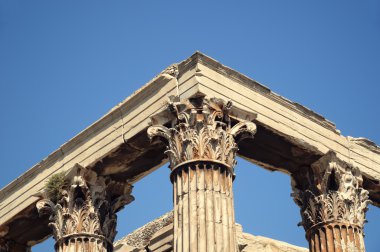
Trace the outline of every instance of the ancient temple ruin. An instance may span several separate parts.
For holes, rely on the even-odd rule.
[[[245,234],[239,224],[235,223],[233,197],[234,170],[237,155],[266,169],[283,172],[291,176],[294,202],[299,206],[306,238],[311,252],[336,251],[365,251],[363,231],[368,203],[380,207],[380,147],[365,138],[354,138],[342,136],[332,123],[316,113],[276,94],[266,87],[198,52],[184,61],[169,67],[97,121],[0,191],[0,251],[24,252],[51,235],[56,241],[54,249],[61,252],[82,251],[178,251],[308,251],[302,248],[267,238]],[[116,212],[133,203],[133,184],[167,162],[171,170],[170,179],[173,186],[173,211],[151,222],[118,241],[114,241],[117,228]]]

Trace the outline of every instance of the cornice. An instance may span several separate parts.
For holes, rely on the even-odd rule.
[[[190,57],[191,61],[185,61],[181,63],[185,69],[196,66],[196,64],[201,64],[215,71],[232,80],[236,81],[245,86],[251,89],[256,91],[274,101],[298,113],[303,116],[307,117],[311,120],[320,125],[330,130],[339,135],[340,133],[336,128],[335,124],[328,120],[323,116],[300,104],[287,99],[273,92],[269,88],[264,85],[229,67],[222,64],[216,60],[198,51]]]

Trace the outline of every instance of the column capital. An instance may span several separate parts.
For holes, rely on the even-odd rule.
[[[318,226],[330,224],[341,224],[346,226],[350,225],[362,229],[366,221],[365,214],[369,202],[368,191],[362,188],[363,180],[359,169],[339,159],[335,153],[330,151],[309,167],[304,169],[298,174],[292,175],[292,184],[294,201],[301,207],[302,223],[306,231]]]
[[[132,186],[128,183],[114,181],[108,177],[99,176],[94,172],[76,165],[68,174],[59,174],[51,177],[50,181],[47,182],[46,187],[43,193],[43,199],[37,202],[36,206],[40,215],[50,215],[50,221],[49,225],[53,230],[53,234],[56,241],[56,246],[62,246],[66,243],[78,240],[82,243],[86,243],[86,241],[99,243],[106,247],[111,247],[116,234],[116,212],[135,199],[131,196]]]
[[[147,133],[150,138],[159,137],[167,144],[167,148],[166,153],[170,160],[170,166],[173,171],[180,164],[196,161],[209,161],[221,163],[231,169],[236,165],[235,156],[238,149],[236,142],[247,137],[252,137],[256,132],[256,126],[253,122],[247,121],[237,122],[233,127],[230,114],[230,110],[232,106],[232,102],[226,102],[221,99],[202,97],[190,98],[183,101],[179,101],[177,96],[169,100],[167,109],[168,109],[172,118],[170,125],[156,125],[149,127]]]

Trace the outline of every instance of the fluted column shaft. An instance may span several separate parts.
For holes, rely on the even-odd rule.
[[[236,251],[235,223],[234,214],[232,186],[232,176],[230,170],[226,167],[218,163],[200,161],[182,165],[175,170],[172,174],[174,190],[174,251]]]
[[[362,229],[357,226],[349,224],[337,223],[329,223],[331,224],[319,225],[310,229],[307,233],[307,238],[309,242],[309,246],[310,252],[353,252],[351,251],[360,252],[364,252],[365,250]]]

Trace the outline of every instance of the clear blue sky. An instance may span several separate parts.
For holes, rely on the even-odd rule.
[[[0,187],[4,186],[31,167],[96,120],[170,64],[183,60],[198,50],[210,56],[269,87],[275,92],[312,109],[334,122],[344,135],[367,137],[380,144],[379,98],[380,94],[380,0],[354,1],[229,1],[11,1],[2,0],[0,4],[0,97],[1,122],[0,139],[1,167]],[[287,175],[269,172],[239,159],[234,187],[235,193],[236,219],[247,232],[286,241],[301,246],[307,246],[303,229],[296,226],[300,220],[299,211],[290,197],[290,182]],[[134,186],[135,201],[119,214],[118,238],[171,209],[172,197],[167,165]],[[380,209],[371,206],[366,227],[366,245],[369,252],[379,252]],[[32,251],[53,251],[52,241],[35,247]]]

